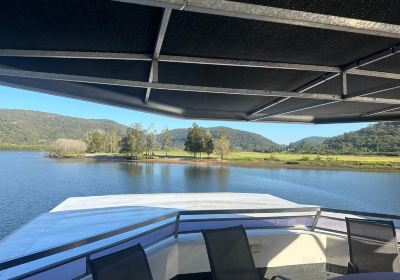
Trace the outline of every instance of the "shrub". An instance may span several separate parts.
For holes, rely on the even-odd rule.
[[[73,154],[81,154],[86,152],[87,146],[85,142],[81,140],[69,139],[58,139],[52,144],[51,149],[51,155],[58,156],[65,156]]]

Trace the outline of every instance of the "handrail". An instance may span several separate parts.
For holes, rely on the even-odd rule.
[[[321,208],[321,211],[325,212],[338,213],[343,214],[347,214],[363,216],[370,217],[383,218],[396,220],[400,220],[400,216],[399,215],[387,214],[375,213],[359,211],[346,210],[330,208]]]
[[[86,245],[95,242],[137,229],[175,217],[175,221],[169,223],[147,231],[96,249],[86,252],[39,269],[33,272],[27,274],[37,274],[58,266],[71,262],[101,251],[142,236],[151,232],[168,226],[175,225],[174,233],[171,235],[177,237],[179,232],[179,223],[186,220],[181,219],[182,216],[199,215],[237,214],[254,213],[290,213],[315,211],[315,218],[311,230],[319,227],[317,226],[319,217],[330,217],[322,215],[322,212],[326,212],[357,215],[361,216],[383,218],[396,220],[400,220],[400,216],[396,215],[347,210],[310,206],[310,207],[279,208],[259,209],[227,209],[205,210],[183,210],[164,215],[139,223],[134,224],[79,240],[48,249],[36,252],[20,257],[0,262],[0,271],[40,259],[59,253]],[[249,215],[248,219],[257,218]],[[20,279],[19,275],[16,279]],[[211,218],[208,220],[214,220]],[[274,218],[272,217],[265,218]]]
[[[8,280],[21,280],[38,274],[46,271],[72,262],[83,258],[87,258],[91,255],[114,247],[119,245],[141,237],[162,228],[167,227],[174,224],[174,221],[166,224],[149,230],[133,236],[124,239],[111,244],[105,245],[101,247],[79,254],[48,265],[26,273],[10,279]],[[142,246],[145,248],[147,246]]]
[[[212,221],[217,221],[215,222],[222,221],[235,221],[256,220],[267,220],[265,219],[271,220],[275,220],[291,218],[307,218],[314,217],[316,216],[315,212],[314,214],[303,215],[289,216],[281,216],[283,215],[277,216],[267,216],[269,217],[262,216],[253,217],[255,216],[236,217],[230,218],[231,217],[225,218],[208,218],[188,219],[180,219],[181,224],[182,223],[191,223],[195,222],[195,223],[199,222]]]
[[[282,208],[278,208],[256,209],[227,209],[205,210],[184,210],[179,212],[181,216],[184,215],[196,215],[219,214],[233,214],[256,213],[267,213],[298,212],[302,212],[317,211],[321,208],[320,207],[312,206],[308,207],[304,207]]]
[[[144,222],[131,225],[114,230],[89,237],[48,249],[36,252],[16,258],[9,259],[0,263],[0,271],[50,256],[55,254],[64,252],[73,249],[108,238],[149,225],[171,218],[176,217],[176,229],[179,229],[179,217],[183,215],[192,215],[215,214],[231,214],[254,213],[270,213],[295,212],[318,211],[319,207],[313,207],[280,208],[258,209],[227,209],[205,210],[184,210],[175,212],[167,215],[159,216],[153,219],[148,220]],[[177,236],[177,231],[175,235]],[[137,237],[135,236],[131,238]]]
[[[0,271],[26,263],[40,259],[59,253],[73,249],[92,243],[108,238],[124,233],[165,220],[171,218],[176,217],[177,213],[172,213],[170,214],[161,216],[142,222],[132,225],[127,226],[114,230],[102,233],[86,238],[78,240],[55,247],[48,249],[36,252],[20,257],[7,260],[0,263]]]

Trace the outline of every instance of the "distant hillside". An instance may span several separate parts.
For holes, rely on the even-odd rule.
[[[218,137],[221,131],[225,131],[230,140],[232,149],[246,151],[260,151],[267,152],[285,150],[297,152],[310,153],[352,154],[360,153],[391,153],[400,154],[400,122],[381,122],[356,131],[343,134],[332,138],[316,137],[308,137],[292,143],[287,147],[278,144],[258,134],[226,127],[208,127],[214,138]],[[84,139],[87,132],[97,129],[101,129],[107,131],[115,129],[120,136],[125,132],[127,127],[110,120],[102,120],[77,118],[41,112],[24,110],[0,109],[0,147],[5,148],[11,145],[28,146],[45,146],[59,138]],[[186,137],[187,128],[171,129],[173,146],[177,148],[183,148]],[[162,136],[158,135],[159,141]]]
[[[0,109],[0,144],[31,145],[46,145],[59,138],[64,138],[83,139],[87,132],[96,129],[110,130],[115,129],[120,135],[125,131],[126,127],[113,121],[107,120],[102,120],[86,119],[70,117],[54,114],[34,111],[22,110]]]
[[[356,131],[347,133],[325,140],[322,146],[326,151],[336,153],[400,153],[400,122],[381,122]]]
[[[35,111],[7,109],[0,109],[0,146],[4,147],[8,144],[35,146],[47,145],[59,138],[84,139],[87,132],[97,129],[101,129],[106,131],[114,129],[118,134],[122,135],[125,131],[127,127],[110,120],[101,120],[77,118]],[[213,127],[208,129],[216,139],[219,135],[220,131],[224,130],[229,137],[232,147],[237,150],[252,151],[275,151],[280,150],[282,146],[258,134],[224,127]],[[187,133],[187,129],[182,129],[171,130],[173,138],[173,146],[183,148]],[[158,135],[159,141],[162,137]]]
[[[258,134],[240,130],[234,129],[227,127],[212,127],[210,128],[206,128],[210,131],[214,138],[218,137],[221,131],[224,131],[227,135],[230,141],[232,148],[236,150],[249,151],[263,151],[267,152],[274,151],[278,151],[282,150],[284,146],[276,143],[267,138],[263,136]],[[180,128],[182,129],[175,129],[171,130],[173,146],[177,148],[180,148],[184,146],[185,141],[187,134],[187,129]],[[161,137],[159,134],[159,140]]]
[[[292,143],[290,143],[290,146],[296,147],[299,146],[306,144],[315,145],[319,145],[323,143],[323,142],[329,138],[329,137],[311,136],[312,137],[307,137]]]

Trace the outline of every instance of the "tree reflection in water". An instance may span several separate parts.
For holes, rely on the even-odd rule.
[[[121,169],[122,169],[130,174],[135,176],[139,176],[143,174],[143,170],[144,168],[143,164],[134,162],[128,162],[130,163],[126,163],[120,164]]]
[[[209,166],[187,165],[184,170],[185,186],[184,186],[187,190],[187,192],[213,192],[217,191],[221,192],[226,191],[229,187],[229,177],[230,169],[223,167]],[[217,189],[215,188],[217,185]]]

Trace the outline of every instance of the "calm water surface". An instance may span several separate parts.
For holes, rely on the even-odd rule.
[[[320,205],[327,207],[397,214],[400,214],[400,172],[374,172],[323,170],[275,169],[204,166],[180,164],[102,162],[48,159],[38,152],[0,152],[0,239],[41,213],[47,212],[67,198],[73,196],[84,196],[118,194],[174,192],[246,192],[270,194],[299,203]]]

